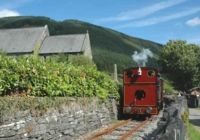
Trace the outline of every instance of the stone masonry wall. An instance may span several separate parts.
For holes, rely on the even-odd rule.
[[[0,125],[0,140],[15,140],[20,139],[24,140],[33,139],[45,139],[43,140],[52,139],[56,139],[54,140],[61,139],[65,140],[68,139],[75,139],[88,132],[100,127],[109,123],[114,119],[116,119],[117,112],[116,111],[116,105],[114,100],[102,103],[94,99],[93,101],[83,106],[76,102],[73,102],[68,105],[63,106],[58,109],[50,109],[42,115],[38,116],[37,112],[32,111],[32,112],[28,110],[23,112],[19,112],[9,120]]]
[[[177,98],[174,102],[168,103],[166,104],[164,109],[163,111],[163,115],[162,119],[158,122],[157,127],[157,129],[144,140],[152,140],[185,140],[186,132],[185,126],[183,121],[182,118],[185,113],[187,113],[187,101],[185,97],[177,97]]]

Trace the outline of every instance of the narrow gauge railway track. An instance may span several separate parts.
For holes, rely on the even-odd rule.
[[[130,120],[127,120],[121,121],[107,128],[102,130],[91,136],[88,140],[126,140],[131,137],[138,131],[145,126],[149,122],[148,120],[142,121],[137,121],[129,119]]]

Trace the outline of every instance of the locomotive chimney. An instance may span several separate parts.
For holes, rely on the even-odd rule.
[[[142,71],[140,65],[138,68],[138,75],[141,76],[142,75]]]

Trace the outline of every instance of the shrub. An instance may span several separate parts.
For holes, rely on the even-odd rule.
[[[107,98],[110,93],[113,96],[118,96],[117,89],[117,85],[112,81],[110,77],[104,73],[97,71],[95,67],[81,66],[75,66],[69,63],[63,62],[57,62],[53,60],[43,60],[38,58],[32,57],[9,57],[4,55],[0,55],[0,95],[7,95],[21,93],[28,95],[37,96],[61,96],[84,97],[91,97],[96,96],[103,99]]]
[[[77,56],[73,55],[70,55],[68,58],[69,62],[73,64],[73,65],[82,66],[80,65],[85,66],[95,66],[92,60],[85,56],[81,55]]]
[[[166,93],[170,94],[174,94],[176,92],[171,82],[170,81],[165,79],[164,82],[164,89]]]

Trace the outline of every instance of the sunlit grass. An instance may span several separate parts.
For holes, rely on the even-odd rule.
[[[189,140],[199,140],[200,138],[200,131],[196,130],[198,129],[196,128],[195,127],[193,124],[189,123],[187,128]]]

